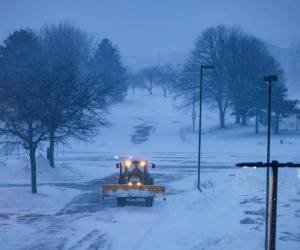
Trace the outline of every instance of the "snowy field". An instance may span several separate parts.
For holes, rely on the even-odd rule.
[[[0,164],[0,249],[6,250],[33,249],[106,249],[117,250],[152,249],[193,250],[212,249],[217,250],[264,249],[265,170],[236,168],[235,163],[243,161],[255,161],[266,160],[266,132],[263,128],[261,135],[254,136],[254,127],[242,128],[229,125],[226,130],[217,130],[217,113],[206,106],[203,116],[203,152],[201,178],[203,193],[196,191],[197,136],[191,132],[191,111],[178,109],[179,101],[175,102],[170,98],[164,98],[158,89],[152,97],[139,90],[134,96],[130,93],[125,101],[114,106],[110,115],[111,126],[100,131],[99,135],[90,142],[69,142],[69,146],[60,146],[56,154],[57,162],[55,170],[50,168],[45,158],[44,146],[38,153],[38,195],[30,194],[30,172],[28,160],[22,151],[11,156],[2,156]],[[115,155],[144,157],[157,164],[157,168],[153,171],[156,183],[165,185],[167,189],[167,200],[156,199],[153,208],[145,207],[143,202],[131,202],[124,208],[117,207],[115,199],[109,198],[102,199],[100,195],[101,184],[116,182]],[[278,250],[300,250],[300,169],[281,169],[279,175],[278,226],[277,240]],[[284,125],[284,132],[272,137],[272,159],[287,161],[300,161],[300,132],[292,130],[292,121],[287,121]]]

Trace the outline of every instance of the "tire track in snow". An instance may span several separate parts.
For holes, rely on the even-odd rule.
[[[81,250],[79,249],[94,250],[104,249],[108,250],[112,248],[111,247],[108,243],[107,235],[101,232],[97,229],[95,229],[93,230],[84,236],[78,241],[70,248],[67,250]]]

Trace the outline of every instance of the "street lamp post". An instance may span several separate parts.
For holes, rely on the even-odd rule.
[[[203,69],[215,69],[215,66],[213,65],[201,65],[200,72],[200,81],[199,100],[199,122],[198,141],[198,176],[197,187],[199,191],[202,191],[200,185],[200,173],[201,155],[201,142],[202,124],[202,108],[203,90]]]
[[[270,150],[271,130],[271,125],[272,105],[272,83],[273,81],[277,81],[277,76],[275,75],[264,76],[264,81],[268,82],[268,122],[267,143],[267,164],[270,164]],[[265,215],[266,213],[265,220],[265,250],[268,250],[270,229],[270,222],[271,224],[269,213],[271,213],[270,206],[269,207],[270,199],[270,194],[269,196],[270,188],[270,169],[268,165],[267,167],[266,188],[266,210]],[[273,169],[272,169],[272,171],[277,171]]]
[[[193,99],[192,116],[192,131],[193,133],[195,132],[195,128],[196,112],[195,106],[196,98],[196,83],[195,66],[195,61],[193,58],[193,71],[192,69],[193,78],[192,76],[193,82]]]
[[[196,118],[195,103],[195,97],[196,95],[195,90],[196,88],[195,83],[194,81],[193,92],[193,101],[192,116],[192,131],[194,134],[195,130],[195,122]]]
[[[195,57],[193,57],[193,65],[190,71],[192,73],[193,89],[193,95],[192,112],[192,131],[194,134],[195,130],[196,113],[196,105],[195,107],[196,103],[196,70],[195,61]]]

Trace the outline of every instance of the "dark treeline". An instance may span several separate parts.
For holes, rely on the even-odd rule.
[[[109,107],[112,103],[123,100],[127,90],[126,71],[121,62],[120,52],[108,39],[104,39],[96,46],[89,35],[68,23],[62,23],[58,25],[45,25],[38,34],[29,29],[16,30],[4,40],[3,46],[0,47],[0,136],[7,139],[6,143],[13,145],[20,145],[28,151],[31,168],[32,192],[37,193],[36,178],[36,151],[42,142],[50,142],[47,151],[50,167],[54,167],[54,147],[59,143],[63,143],[69,138],[74,138],[82,140],[86,140],[96,133],[99,127],[107,125],[106,115]]]
[[[273,94],[272,98],[273,110],[273,128],[275,133],[279,133],[279,125],[282,118],[297,112],[297,100],[287,100],[287,89],[285,85],[285,78],[284,73],[279,64],[269,52],[265,43],[252,35],[245,32],[237,27],[228,27],[221,25],[216,27],[208,28],[198,37],[181,73],[176,89],[177,94],[185,97],[186,101],[186,105],[191,105],[194,100],[199,101],[199,83],[200,69],[201,65],[214,65],[216,70],[208,70],[204,72],[204,96],[207,102],[211,103],[218,108],[219,116],[219,122],[220,128],[225,128],[226,124],[225,116],[229,112],[235,116],[236,123],[246,127],[250,117],[255,117],[255,133],[259,133],[259,123],[265,124],[267,100],[267,85],[264,81],[264,76],[270,74],[276,74],[279,80],[273,84]],[[196,98],[193,99],[195,87]]]

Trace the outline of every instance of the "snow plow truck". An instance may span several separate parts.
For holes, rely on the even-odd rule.
[[[103,184],[102,189],[103,198],[109,196],[113,196],[117,198],[117,206],[126,206],[126,199],[145,199],[145,203],[147,207],[151,207],[155,196],[160,195],[164,196],[165,192],[165,186],[154,185],[154,180],[151,176],[149,172],[149,162],[145,160],[137,160],[127,159],[123,161],[116,164],[116,167],[119,168],[119,175],[117,184]],[[151,164],[151,168],[155,168],[155,164]]]

